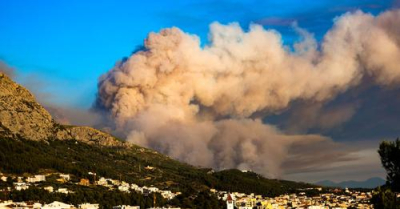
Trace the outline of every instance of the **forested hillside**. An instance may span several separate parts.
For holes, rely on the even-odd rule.
[[[238,170],[228,170],[217,172],[210,172],[211,169],[207,169],[197,168],[177,161],[151,150],[135,146],[129,148],[107,147],[95,145],[91,145],[74,140],[66,140],[62,141],[58,140],[38,141],[8,139],[2,138],[0,141],[0,160],[1,172],[18,174],[29,173],[38,173],[45,172],[49,170],[66,173],[69,173],[81,178],[92,178],[87,172],[95,172],[98,176],[102,176],[116,179],[120,179],[140,185],[153,185],[158,187],[186,193],[191,193],[212,188],[219,190],[234,191],[248,193],[255,193],[270,196],[274,196],[285,193],[297,188],[309,187],[311,185],[287,181],[273,180],[267,179],[257,174],[250,172],[244,173]],[[147,166],[153,167],[153,169],[146,169]]]

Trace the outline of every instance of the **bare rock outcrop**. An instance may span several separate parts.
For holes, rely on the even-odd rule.
[[[96,129],[90,127],[68,126],[63,126],[57,130],[55,134],[55,138],[61,140],[75,139],[89,144],[98,144],[106,146],[121,146],[126,145],[112,136],[106,133],[100,131]]]
[[[28,90],[14,82],[4,74],[0,73],[0,134],[2,133],[8,136],[13,136],[36,140],[46,139],[51,137],[54,123],[50,114],[40,105],[36,102],[34,97]]]
[[[55,123],[48,111],[35,101],[35,97],[26,89],[13,81],[3,73],[0,73],[0,136],[11,138],[21,138],[38,141],[41,140],[65,140],[74,139],[85,143],[106,146],[121,146],[126,147],[128,144],[118,140],[109,134],[100,131],[90,127],[66,126]]]

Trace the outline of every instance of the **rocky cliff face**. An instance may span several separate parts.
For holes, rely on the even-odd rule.
[[[51,138],[52,134],[53,126],[54,125],[50,114],[41,106],[36,102],[34,96],[27,90],[14,82],[5,75],[0,73],[0,133],[9,136],[15,136],[35,140]]]
[[[89,127],[84,127],[66,126],[55,123],[51,116],[40,104],[36,102],[35,98],[28,90],[12,81],[9,77],[2,73],[0,73],[0,136],[11,138],[23,138],[36,141],[41,140],[57,139],[60,140],[75,139],[87,143],[108,146],[128,146],[110,135]]]
[[[127,144],[123,143],[112,136],[106,133],[100,131],[96,129],[89,127],[59,126],[61,127],[55,129],[58,131],[55,131],[54,138],[61,140],[75,139],[86,143],[92,144],[96,144],[106,146],[127,146]]]

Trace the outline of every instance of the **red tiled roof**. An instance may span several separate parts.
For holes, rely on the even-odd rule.
[[[228,194],[227,201],[232,201],[233,200],[230,194]]]

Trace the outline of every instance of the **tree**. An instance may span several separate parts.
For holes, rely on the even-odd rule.
[[[375,192],[374,193],[372,198],[371,201],[374,205],[374,208],[379,209],[400,209],[399,201],[396,198],[396,194],[394,193],[389,189],[385,189],[377,188],[379,189]]]
[[[383,167],[387,170],[387,184],[382,188],[378,188],[373,194],[371,201],[374,205],[374,208],[381,209],[400,209],[400,200],[396,196],[396,192],[400,192],[400,140],[396,139],[394,142],[390,142],[386,141],[381,142],[378,152],[380,156]]]
[[[398,137],[394,142],[384,141],[381,143],[378,152],[381,158],[382,166],[386,169],[387,173],[387,183],[390,188],[395,192],[400,192],[400,141]]]

